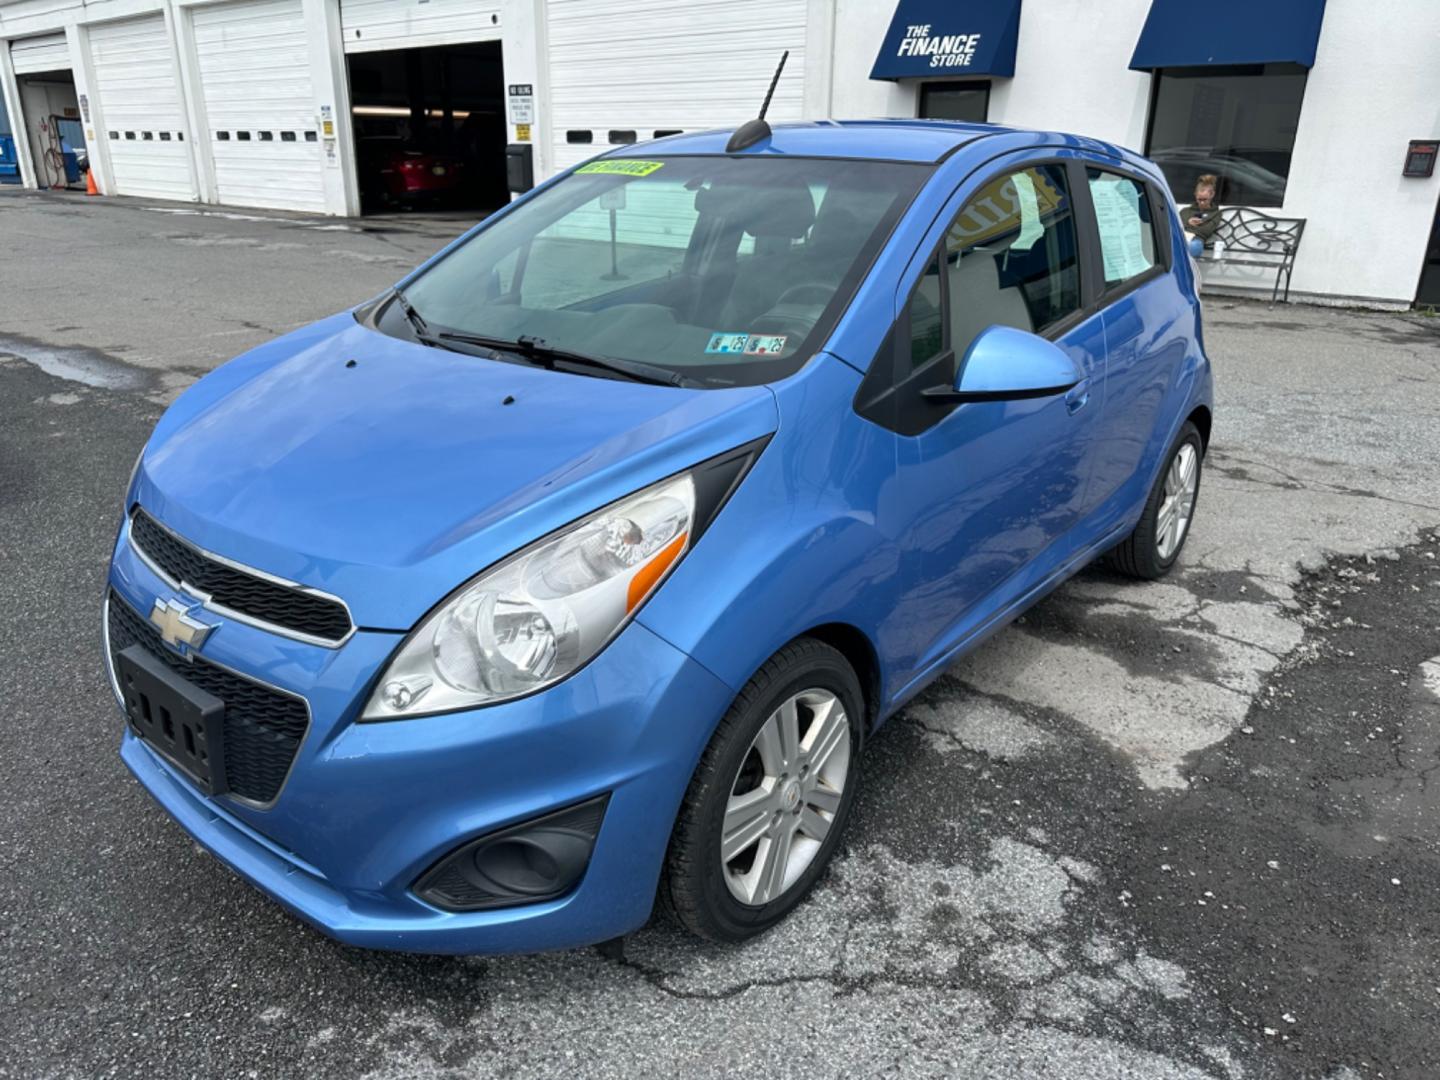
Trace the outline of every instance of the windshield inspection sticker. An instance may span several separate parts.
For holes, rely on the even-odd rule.
[[[711,337],[705,350],[706,354],[739,354],[744,352],[749,335],[745,333],[715,333]]]
[[[664,162],[629,159],[613,159],[592,162],[576,169],[576,174],[612,174],[639,177],[648,176],[663,167]]]
[[[768,355],[777,354],[783,351],[786,340],[786,335],[751,335],[746,343],[744,350],[745,355]]]

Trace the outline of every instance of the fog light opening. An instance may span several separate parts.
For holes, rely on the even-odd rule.
[[[450,852],[415,882],[414,893],[426,902],[446,910],[459,911],[503,907],[557,898],[577,887],[587,868],[609,797],[605,795],[471,841]]]
[[[557,860],[534,839],[522,836],[499,841],[476,851],[475,864],[479,874],[502,888],[528,894],[543,894],[554,890],[561,879],[561,868]]]

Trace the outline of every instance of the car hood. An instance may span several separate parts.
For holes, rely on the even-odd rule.
[[[360,627],[406,630],[446,594],[480,571],[533,540],[651,482],[776,429],[775,397],[765,386],[697,391],[576,375],[473,357],[393,339],[341,314],[267,344],[214,371],[185,393],[163,417],[143,457],[132,498],[176,532],[210,552],[343,597]]]

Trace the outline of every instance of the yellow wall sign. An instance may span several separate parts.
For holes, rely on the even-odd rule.
[[[582,174],[612,174],[639,177],[648,176],[663,167],[664,162],[629,159],[612,159],[592,162],[578,168],[576,172]]]
[[[1065,195],[1042,173],[1036,170],[1026,170],[1019,173],[1004,175],[992,181],[972,196],[947,233],[947,243],[951,249],[962,249],[981,245],[1011,233],[1018,233],[1022,240],[1014,246],[1024,250],[1043,233],[1043,221],[1056,212],[1067,208]]]
[[[531,141],[531,124],[516,124],[516,140],[522,142],[527,142]]]

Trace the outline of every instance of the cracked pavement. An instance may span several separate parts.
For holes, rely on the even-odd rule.
[[[593,950],[503,959],[390,956],[345,949],[293,920],[191,844],[130,779],[114,752],[120,724],[100,669],[96,607],[125,474],[162,405],[198,374],[266,337],[376,293],[462,226],[422,217],[367,223],[370,232],[284,216],[200,214],[189,208],[0,193],[0,234],[14,238],[0,267],[0,598],[18,616],[0,625],[0,783],[0,1076],[628,1077],[642,1075],[1077,1077],[1432,1077],[1440,1072],[1440,797],[1429,783],[1440,756],[1440,325],[1417,317],[1207,300],[1206,334],[1217,377],[1217,417],[1194,526],[1180,569],[1163,583],[1138,586],[1092,567],[951,669],[872,741],[846,846],[812,899],[776,930],[741,949],[697,944],[660,917],[614,957]],[[82,267],[63,300],[56,291],[59,265]]]

